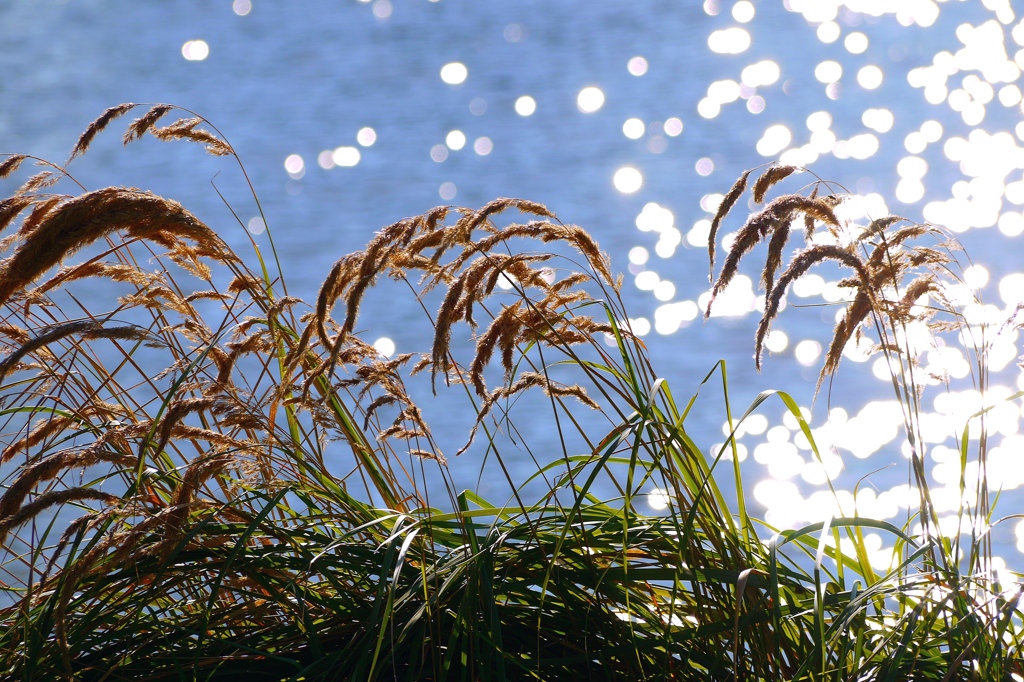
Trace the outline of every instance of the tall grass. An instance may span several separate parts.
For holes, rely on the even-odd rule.
[[[680,393],[650,365],[644,344],[631,332],[609,259],[584,229],[562,223],[541,204],[500,198],[476,210],[440,207],[384,228],[361,250],[335,262],[310,306],[288,295],[275,258],[254,247],[253,270],[214,231],[175,201],[126,187],[87,191],[64,166],[15,155],[0,163],[0,179],[31,160],[45,167],[0,204],[6,258],[0,266],[4,491],[0,503],[5,591],[10,605],[0,609],[0,666],[6,679],[527,680],[1021,679],[1019,595],[991,581],[987,487],[965,513],[979,530],[964,547],[938,530],[918,449],[912,459],[922,506],[902,527],[870,518],[839,517],[796,530],[777,530],[753,518],[746,506],[734,435],[745,417],[770,399],[786,406],[815,450],[813,433],[787,393],[765,392],[741,414],[729,402],[725,362],[715,364],[701,385]],[[942,325],[963,330],[962,317],[942,303],[940,283],[953,276],[949,252],[909,244],[935,230],[884,219],[863,228],[840,224],[832,210],[841,198],[817,195],[783,195],[745,221],[712,291],[721,292],[752,245],[772,235],[764,278],[769,302],[755,343],[759,351],[789,283],[814,264],[833,259],[851,270],[851,299],[821,374],[833,373],[846,343],[871,323],[906,411],[908,442],[919,443],[920,372],[907,349],[907,327],[943,311]],[[368,291],[384,276],[398,280],[425,309],[422,352],[386,358],[357,336],[357,320]],[[177,108],[158,104],[128,126],[125,144],[144,136],[195,141],[216,155],[238,158],[223,134],[193,113],[160,127]],[[460,450],[444,453],[407,387],[421,372],[440,394],[476,415]],[[721,415],[734,431],[720,450],[702,453],[686,421],[701,408]],[[451,469],[490,461],[508,489],[489,497],[456,487]],[[871,565],[864,529],[888,533],[896,544],[892,568],[880,574]],[[803,215],[813,246],[797,254],[778,277],[791,221]],[[111,108],[87,129],[71,156],[85,154],[93,138],[135,104]],[[753,187],[757,202],[793,169],[772,168]],[[521,482],[510,467],[525,451],[538,458],[535,477]],[[517,424],[543,419],[549,439],[523,443]],[[745,189],[746,174],[718,210],[715,232]],[[663,490],[668,509],[654,514],[645,503],[653,486]],[[979,380],[984,382],[984,348],[978,351]]]

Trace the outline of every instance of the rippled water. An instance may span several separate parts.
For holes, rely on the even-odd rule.
[[[966,305],[971,325],[996,324],[1024,299],[1019,243],[1024,229],[1024,158],[1020,76],[1024,63],[1024,25],[1007,0],[787,0],[783,2],[540,2],[471,3],[446,0],[278,3],[242,0],[176,5],[93,1],[7,4],[0,8],[0,148],[63,160],[82,128],[107,106],[124,101],[168,101],[196,110],[215,123],[241,154],[260,194],[294,294],[310,297],[335,258],[362,245],[377,228],[441,202],[477,206],[496,196],[521,196],[545,203],[564,220],[585,226],[613,256],[614,267],[632,274],[627,294],[634,324],[678,394],[686,394],[721,356],[728,360],[735,404],[745,406],[762,388],[784,388],[805,405],[825,457],[815,463],[792,417],[771,401],[743,427],[740,442],[758,512],[780,527],[816,520],[831,510],[899,520],[913,504],[899,416],[883,361],[849,352],[834,388],[810,404],[821,353],[835,319],[835,306],[786,311],[769,338],[765,372],[757,376],[751,358],[759,301],[752,271],[741,275],[717,302],[711,322],[699,323],[707,298],[706,246],[712,213],[740,171],[774,160],[801,165],[857,195],[842,208],[849,220],[895,213],[941,225],[962,238],[975,264],[963,272],[962,303],[975,293],[987,303]],[[146,142],[121,151],[117,135],[107,135],[78,163],[78,175],[93,187],[111,183],[144,186],[180,199],[244,251],[244,228],[265,240],[264,227],[233,170],[192,150]],[[923,406],[927,457],[944,523],[957,523],[959,462],[950,437],[982,403],[970,380],[969,358],[954,346],[928,347],[923,339],[922,359],[955,381],[948,392],[935,387]],[[1004,401],[1020,387],[1017,333],[1010,331],[992,344],[990,479],[1003,488],[1002,515],[1016,511],[1024,475],[1020,400]],[[423,347],[421,312],[411,305],[364,317],[369,336],[386,353]],[[844,300],[830,277],[810,273],[794,285],[789,304]],[[1024,528],[1009,520],[994,530],[1005,557],[1024,548]],[[723,439],[721,426],[706,415],[697,441],[710,447]],[[208,183],[215,179],[244,220],[236,225]],[[838,490],[839,505],[824,485],[830,478]],[[726,245],[736,224],[720,233]],[[878,537],[879,561],[889,561]]]

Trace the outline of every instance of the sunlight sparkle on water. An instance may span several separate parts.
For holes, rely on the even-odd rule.
[[[638,336],[642,337],[648,335],[651,330],[650,322],[644,317],[637,318],[630,318],[626,320],[624,326]]]
[[[645,291],[653,291],[661,280],[657,273],[651,270],[646,270],[636,275],[634,282],[638,290]]]
[[[910,204],[915,203],[923,199],[926,190],[924,185],[919,178],[903,178],[898,183],[895,191],[896,199],[905,204]]]
[[[686,242],[691,246],[700,248],[707,247],[708,239],[710,234],[711,220],[703,219],[695,222],[693,226],[686,234]]]
[[[841,65],[837,61],[827,60],[817,64],[814,72],[816,79],[825,84],[830,84],[837,81],[841,78],[843,70]]]
[[[360,162],[361,154],[358,148],[350,146],[341,146],[332,151],[331,157],[333,164],[342,167],[354,167]]]
[[[771,85],[777,82],[781,74],[781,70],[777,63],[771,60],[762,60],[744,68],[741,73],[741,80],[743,84],[749,87],[754,88]]]
[[[854,32],[849,34],[848,34],[844,41],[845,48],[852,54],[860,54],[867,50],[869,42],[867,37],[864,33],[858,32]]]
[[[643,247],[638,246],[631,249],[628,254],[629,262],[635,265],[643,265],[647,263],[649,259],[649,252]]]
[[[713,82],[708,88],[707,93],[707,98],[718,105],[730,103],[736,101],[740,96],[740,86],[737,82],[728,79]]]
[[[305,174],[305,165],[302,157],[297,154],[291,154],[284,160],[284,166],[287,173],[294,179],[299,179]]]
[[[754,309],[755,295],[752,278],[742,274],[737,274],[730,283],[716,298],[709,317],[738,317],[747,315]],[[705,292],[697,299],[698,307],[702,310],[706,310],[710,299],[710,292]]]
[[[670,505],[671,498],[668,492],[659,488],[655,488],[648,495],[648,504],[653,510],[658,511],[666,509]]]
[[[210,50],[208,44],[203,40],[191,40],[184,43],[181,49],[182,56],[187,60],[192,61],[201,61],[206,59],[209,55]]]
[[[503,31],[503,35],[506,41],[510,43],[516,43],[520,42],[526,38],[526,31],[522,25],[513,23],[513,24],[506,25]]]
[[[388,19],[391,15],[393,11],[393,7],[390,0],[376,0],[372,6],[372,12],[377,19],[384,20]]]
[[[757,143],[756,148],[759,154],[763,156],[774,156],[790,145],[792,139],[792,135],[788,127],[783,124],[776,124],[768,127],[763,135]]]
[[[925,205],[923,213],[926,220],[942,225],[955,232],[963,232],[974,227],[990,227],[999,223],[1003,196],[1013,202],[1018,192],[1016,182],[1006,183],[1007,175],[1024,167],[1024,148],[1018,147],[1013,136],[1004,131],[991,134],[976,128],[966,138],[955,136],[948,138],[943,145],[943,150],[947,158],[959,163],[960,171],[973,180],[954,183],[951,199],[944,201],[933,201]],[[1008,229],[1012,229],[1012,218],[1008,223]],[[1024,190],[1020,198],[1024,202]]]
[[[674,333],[681,327],[687,325],[699,316],[700,312],[696,302],[689,300],[660,305],[655,311],[655,329],[659,334],[666,335]]]
[[[882,133],[888,132],[892,129],[894,122],[894,118],[893,114],[890,110],[882,108],[866,110],[862,116],[862,123],[867,127],[877,132]]]
[[[826,111],[819,111],[811,114],[807,117],[806,122],[807,128],[812,131],[819,131],[828,129],[832,123],[832,117],[830,113]]]
[[[637,169],[630,166],[626,166],[617,170],[613,177],[613,183],[617,190],[623,193],[628,194],[634,193],[640,189],[643,183],[643,179],[641,174]]]
[[[903,203],[909,204],[919,201],[923,198],[925,190],[922,180],[928,169],[928,165],[925,160],[915,156],[903,157],[897,165],[897,171],[901,178],[896,188],[896,198]]]
[[[787,334],[781,330],[777,329],[773,329],[768,334],[765,340],[765,348],[772,353],[782,353],[788,346],[789,340]]]
[[[675,285],[671,282],[666,280],[662,280],[654,287],[653,292],[656,299],[660,301],[669,301],[674,298],[676,292]]]
[[[794,349],[794,353],[797,360],[800,364],[806,367],[816,363],[821,354],[822,348],[820,343],[814,340],[807,339],[798,343]]]
[[[882,84],[883,78],[883,72],[878,66],[872,65],[868,65],[861,68],[857,74],[857,80],[861,87],[871,90],[878,88]]]
[[[710,193],[701,197],[700,203],[701,209],[708,213],[716,213],[724,199],[724,195],[717,193]]]
[[[878,139],[875,135],[868,133],[852,136],[849,140],[837,142],[834,152],[835,156],[840,159],[851,158],[862,160],[873,156],[879,150],[879,143]]]
[[[636,56],[627,61],[627,69],[629,73],[635,76],[643,76],[648,71],[648,62],[644,57]]]
[[[708,119],[715,118],[721,112],[721,106],[709,97],[705,97],[698,102],[697,110],[701,117]]]
[[[262,217],[257,216],[250,219],[247,224],[247,229],[251,234],[256,235],[262,234],[266,229],[266,225]]]
[[[395,352],[396,348],[394,341],[387,337],[382,337],[373,342],[373,346],[377,352],[389,359]]]
[[[653,231],[659,233],[672,227],[674,222],[674,216],[671,211],[653,202],[649,202],[644,207],[641,212],[637,217],[635,222],[638,229],[642,231]]]
[[[793,282],[792,287],[793,294],[799,297],[806,298],[819,296],[823,289],[825,283],[824,278],[817,274],[813,273],[808,273],[798,278]]]
[[[739,436],[748,434],[755,435],[763,434],[768,428],[769,423],[767,417],[759,413],[753,413],[744,420],[737,434]]]
[[[476,139],[473,146],[475,153],[481,156],[485,156],[489,154],[493,151],[493,141],[488,137],[484,136]]]
[[[452,62],[444,65],[440,71],[440,75],[443,82],[450,85],[458,85],[463,83],[468,77],[468,70],[466,66],[459,62]]]
[[[813,132],[810,138],[810,144],[817,153],[821,154],[830,153],[834,150],[837,140],[835,134],[830,130],[824,129]]]
[[[604,104],[605,100],[605,96],[602,90],[594,86],[589,86],[582,89],[577,96],[577,106],[580,111],[584,113],[592,113],[598,111]]]
[[[636,140],[644,136],[645,128],[643,121],[637,118],[630,118],[625,121],[622,127],[622,132],[627,138]]]
[[[373,128],[367,127],[362,127],[357,133],[356,139],[361,146],[368,147],[373,145],[377,139],[377,135]]]
[[[894,14],[901,25],[908,26],[915,23],[920,26],[925,27],[932,25],[938,17],[939,9],[932,0],[918,0],[911,2],[895,2],[891,0],[860,0],[856,3],[846,2],[850,9],[856,8],[857,12],[877,17],[887,14]],[[786,6],[790,11],[801,13],[808,23],[814,24],[833,23],[843,2],[816,0],[787,0]]]
[[[956,31],[957,38],[965,45],[954,55],[956,68],[962,71],[976,70],[981,72],[981,76],[990,83],[1014,82],[1020,76],[1020,68],[1007,57],[1002,26],[995,20],[990,20],[976,27],[969,24],[961,24]]]
[[[999,91],[998,96],[1000,103],[1006,107],[1012,107],[1020,103],[1022,99],[1022,94],[1017,85],[1012,84],[1001,87]]]
[[[826,44],[830,44],[836,41],[839,37],[841,33],[841,29],[837,23],[833,21],[827,21],[820,24],[816,30],[816,34],[819,40]]]
[[[466,138],[465,134],[458,130],[452,130],[447,134],[445,143],[449,149],[456,151],[460,150],[466,145]]]
[[[536,102],[532,96],[525,95],[518,98],[517,99],[514,106],[516,113],[524,117],[532,115],[536,110]]]
[[[999,296],[1008,307],[1012,307],[1024,302],[1024,273],[1013,273],[1006,276],[1001,279],[998,286]]]
[[[750,22],[755,17],[755,6],[748,0],[740,0],[733,5],[731,13],[733,17],[737,22],[744,23]]]
[[[1001,215],[998,222],[998,227],[1001,233],[1008,237],[1015,237],[1024,233],[1024,215],[1018,212],[1008,212]]]
[[[750,33],[746,30],[738,27],[729,28],[713,31],[708,38],[708,46],[713,52],[721,54],[738,54],[744,52],[750,47],[751,41]]]
[[[901,159],[897,165],[897,172],[901,177],[919,180],[927,173],[928,165],[925,160],[915,156],[909,156]]]

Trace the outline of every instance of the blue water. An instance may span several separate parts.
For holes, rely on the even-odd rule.
[[[675,285],[674,301],[695,300],[707,289],[707,251],[683,243],[670,259],[653,256],[656,235],[636,229],[636,217],[649,201],[670,209],[683,235],[708,213],[700,207],[704,195],[725,192],[741,171],[771,161],[754,149],[768,125],[783,123],[792,131],[795,147],[808,141],[806,118],[815,111],[828,111],[840,139],[865,132],[861,113],[876,106],[893,111],[892,131],[877,134],[879,151],[863,161],[822,155],[810,168],[860,193],[878,192],[892,210],[919,221],[926,202],[950,198],[951,186],[966,176],[937,142],[918,155],[929,163],[924,199],[905,205],[894,197],[905,137],[930,118],[943,124],[945,138],[978,129],[1012,132],[1021,118],[1020,107],[989,103],[984,122],[971,126],[946,104],[932,105],[906,81],[910,69],[931,64],[935,53],[962,48],[956,27],[993,20],[995,14],[977,2],[941,2],[937,21],[927,28],[901,25],[892,14],[874,17],[841,8],[835,19],[843,36],[861,31],[870,39],[866,53],[856,55],[816,37],[816,27],[780,2],[759,2],[753,20],[741,25],[729,13],[734,3],[516,0],[512,2],[407,1],[274,3],[257,0],[243,17],[228,2],[180,3],[53,2],[48,0],[0,5],[0,152],[24,152],[62,162],[83,128],[108,106],[122,102],[171,102],[199,113],[212,122],[238,151],[262,201],[292,293],[310,300],[334,259],[361,247],[379,227],[447,201],[438,194],[444,182],[457,187],[451,203],[474,207],[498,196],[519,196],[544,203],[564,221],[582,225],[595,235],[618,271],[627,271],[629,250],[640,245],[652,252],[648,266]],[[728,362],[734,404],[744,406],[764,388],[784,388],[810,408],[817,363],[805,368],[793,358],[793,346],[802,338],[827,339],[834,317],[832,308],[783,319],[792,343],[757,375],[751,358],[756,315],[696,322],[672,334],[646,336],[656,368],[685,397],[720,357]],[[112,183],[147,188],[183,202],[243,253],[249,240],[210,186],[215,181],[244,222],[257,213],[235,167],[187,145],[165,145],[149,139],[122,150],[116,123],[71,170],[92,189]],[[780,65],[779,81],[758,89],[765,111],[754,115],[738,100],[707,120],[696,109],[712,81],[738,78],[744,66],[768,58]],[[422,349],[429,340],[419,307],[390,301],[361,317],[367,339],[392,338],[399,352]],[[1000,278],[1020,270],[1019,239],[991,227],[962,234],[973,259],[989,268],[991,300]],[[846,365],[831,396],[822,395],[813,407],[819,423],[832,403],[853,412],[891,390],[861,365]],[[849,490],[868,472],[896,461],[896,473],[871,479],[881,491],[907,479],[898,439],[865,462],[848,457],[839,485]],[[650,133],[636,141],[623,136],[622,124],[633,116],[649,124],[677,116],[684,124],[682,135],[661,137],[662,152],[652,153]],[[707,44],[712,31],[740,25],[752,35],[751,46],[738,55],[715,54]],[[355,167],[325,170],[316,164],[319,153],[341,146],[358,147],[362,158]],[[624,295],[632,315],[652,320],[660,302],[627,279]],[[720,411],[695,416],[695,438],[705,447],[721,440]],[[815,65],[833,59],[845,67],[835,99],[815,77]],[[616,191],[611,178],[625,164],[640,170],[644,186],[633,195]],[[451,130],[461,130],[470,142],[438,164],[429,155]],[[599,86],[606,98],[602,109],[585,115],[577,107],[576,94],[586,86]],[[858,87],[854,73],[864,64],[878,64],[885,76],[880,88]],[[439,70],[449,62],[465,63],[469,76],[459,86],[443,83]],[[184,59],[181,47],[189,40],[205,40],[210,54],[199,62]],[[454,476],[461,485],[476,485],[478,466],[459,463]],[[513,103],[524,94],[535,98],[537,111],[527,118],[516,113]],[[305,161],[302,179],[289,178],[283,162],[295,153]],[[650,64],[644,76],[631,76],[626,63],[639,55]],[[359,148],[355,136],[365,126],[377,132],[374,145]],[[484,136],[494,141],[489,155],[474,154],[473,141]],[[772,403],[765,412],[777,424],[783,408]],[[713,173],[697,173],[698,159],[710,159]],[[1007,23],[1004,33],[1011,60],[1016,49]],[[435,431],[459,420],[441,413]],[[765,475],[748,459],[752,481]],[[525,456],[517,478],[533,472]],[[1007,525],[1003,539],[1012,550],[1012,529]],[[805,495],[813,488],[796,479]]]

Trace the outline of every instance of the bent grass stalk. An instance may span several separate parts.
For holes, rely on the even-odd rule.
[[[109,188],[67,196],[43,191],[71,175],[50,163],[50,175],[30,177],[0,208],[0,228],[23,222],[1,246],[11,253],[0,265],[5,485],[0,499],[5,605],[0,612],[0,668],[9,679],[349,679],[353,680],[1002,679],[1021,674],[1019,594],[1007,598],[986,577],[992,550],[985,536],[972,537],[965,564],[940,531],[918,455],[913,460],[921,488],[920,533],[879,520],[844,515],[791,531],[753,520],[746,506],[735,438],[744,421],[767,400],[781,400],[821,460],[811,429],[787,393],[764,392],[734,421],[724,360],[716,365],[682,406],[648,360],[644,344],[631,333],[609,260],[589,234],[530,201],[500,198],[478,209],[440,207],[385,228],[362,251],[340,258],[326,275],[313,307],[289,296],[255,247],[255,273],[211,229],[174,201],[136,190]],[[876,221],[840,251],[817,246],[796,256],[776,280],[794,218],[838,236],[837,196],[819,197],[817,184],[810,196],[784,195],[747,220],[712,290],[721,292],[753,245],[769,236],[767,330],[792,279],[825,259],[839,260],[857,272],[847,285],[857,292],[821,376],[834,373],[843,347],[871,320],[893,368],[912,443],[919,443],[919,369],[901,348],[908,324],[932,313],[919,301],[953,271],[941,252],[906,245],[932,230],[899,231]],[[442,302],[423,327],[429,348],[385,359],[353,332],[360,307],[382,274],[404,282],[422,306],[436,288]],[[477,417],[459,455],[445,455],[407,386],[427,370],[434,390],[468,402]],[[194,113],[158,103],[127,127],[125,145],[146,136],[196,142],[215,155],[238,157],[219,130]],[[548,405],[557,450],[526,482],[515,481],[509,467],[518,447],[517,404]],[[455,487],[450,467],[483,466],[493,460],[509,484],[504,505]],[[696,408],[719,410],[732,431],[718,452],[703,453],[686,423]],[[880,576],[872,566],[862,530],[884,531],[896,540],[896,565]],[[109,109],[83,133],[68,162],[87,152],[95,137],[135,104]],[[75,293],[85,278],[118,293],[103,310],[91,310]],[[752,185],[756,201],[798,169],[775,166]],[[715,469],[730,457],[737,508],[732,511]],[[639,504],[652,485],[665,492],[666,512],[646,513]],[[747,186],[745,173],[714,218],[717,230]],[[0,163],[0,177],[13,175],[29,156],[15,155]],[[452,339],[466,327],[474,344],[467,358]],[[443,482],[446,506],[430,502],[433,481]],[[983,493],[971,517],[991,522]],[[699,399],[719,378],[722,400]],[[881,293],[887,286],[907,294],[893,301]],[[185,116],[160,128],[156,125],[177,110]],[[979,347],[979,378],[985,382],[984,347]],[[910,280],[924,266],[934,279]]]

